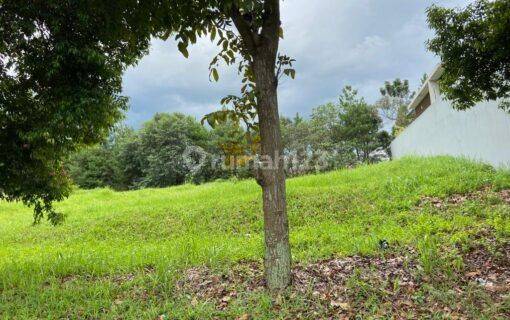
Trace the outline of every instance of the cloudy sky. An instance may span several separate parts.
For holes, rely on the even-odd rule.
[[[349,84],[355,87],[370,103],[378,98],[379,88],[385,81],[398,77],[409,80],[413,89],[418,87],[419,80],[424,72],[430,72],[438,62],[437,57],[426,51],[425,41],[433,35],[426,25],[425,9],[433,3],[449,7],[464,6],[469,0],[284,0],[282,6],[282,21],[286,36],[281,45],[281,52],[296,58],[297,79],[293,80],[283,80],[279,88],[280,112],[290,117],[297,113],[307,116],[315,106],[337,99],[342,87]],[[208,64],[218,49],[204,38],[191,48],[189,59],[185,59],[178,51],[175,42],[154,40],[149,55],[143,58],[138,65],[129,69],[124,76],[124,94],[130,97],[131,107],[127,115],[126,123],[137,128],[157,112],[181,112],[192,115],[199,119],[205,114],[219,108],[219,100],[227,94],[238,94],[240,87],[240,81],[234,66],[220,69],[220,82],[210,83],[208,76]]]

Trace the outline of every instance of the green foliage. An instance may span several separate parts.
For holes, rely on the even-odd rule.
[[[251,167],[249,163],[258,150],[258,136],[253,136],[238,123],[236,123],[229,119],[226,120],[226,121],[214,127],[211,133],[212,144],[217,148],[214,154],[222,157],[221,158],[222,164],[227,165],[232,172],[233,175],[241,177],[251,177]]]
[[[407,127],[411,121],[407,107],[410,103],[414,94],[410,92],[408,80],[402,80],[398,78],[392,82],[386,81],[384,87],[380,88],[381,97],[375,104],[384,118],[392,123],[393,126],[392,131],[393,137]],[[421,79],[423,83],[426,79],[425,74],[425,80]]]
[[[392,82],[386,81],[384,85],[380,90],[382,96],[385,96],[396,97],[404,99],[410,97],[409,84],[408,80],[402,80],[398,78]]]
[[[426,82],[429,77],[427,73],[424,73],[421,78],[420,81],[420,86],[423,86]]]
[[[212,41],[219,37],[220,57],[230,64],[235,63],[237,54],[241,55],[240,71],[245,75],[245,86],[236,111],[238,116],[247,120],[254,118],[254,83],[250,65],[252,55],[247,52],[261,41],[236,35],[231,27],[233,21],[242,28],[241,34],[260,37],[273,33],[277,38],[283,34],[280,28],[272,29],[279,24],[274,19],[279,2],[269,1],[206,0],[194,1],[140,1],[124,0],[111,2],[93,1],[15,1],[7,0],[0,3],[0,143],[0,198],[11,200],[20,200],[35,207],[35,220],[39,221],[46,210],[51,221],[57,222],[61,217],[51,209],[52,202],[68,196],[68,180],[63,169],[63,159],[80,147],[99,143],[120,118],[127,105],[127,100],[120,95],[122,71],[147,52],[151,35],[166,39],[173,34],[178,42],[178,48],[187,58],[189,45],[195,43],[198,37],[209,34]],[[281,55],[280,66],[284,67],[284,73],[295,76],[290,67],[292,60]],[[217,59],[211,65],[211,77],[218,81],[219,76],[215,67]],[[182,171],[172,177],[160,178],[164,181],[181,179]],[[153,154],[150,160],[154,165],[162,158]],[[149,180],[140,183],[153,185]],[[154,177],[161,172],[150,172]]]
[[[213,142],[221,151],[226,157],[235,156],[240,156],[248,154],[249,150],[248,144],[246,140],[246,131],[237,123],[228,120],[222,124],[214,127],[211,133],[213,137]]]
[[[314,108],[309,120],[304,119],[297,114],[295,119],[281,118],[282,134],[285,154],[293,159],[287,173],[293,175],[317,171],[320,166],[321,172],[362,163],[379,161],[389,155],[389,146],[391,139],[388,133],[382,130],[382,120],[378,114],[377,109],[367,104],[363,98],[358,97],[357,91],[348,86],[343,91],[338,104],[328,103]]]
[[[184,183],[189,170],[184,160],[183,156],[188,148],[199,147],[208,150],[208,133],[205,128],[198,123],[194,118],[181,114],[175,113],[173,114],[156,114],[152,120],[144,124],[139,137],[139,151],[141,155],[142,162],[142,166],[141,170],[143,178],[140,182],[140,186],[145,187],[162,187]]]
[[[187,185],[162,189],[152,189],[124,192],[101,189],[89,191],[79,190],[55,207],[69,217],[64,225],[54,228],[46,222],[32,228],[28,209],[20,204],[0,202],[0,304],[0,318],[155,318],[164,313],[176,318],[212,318],[210,311],[219,317],[239,317],[243,314],[260,311],[260,298],[244,299],[244,292],[238,291],[238,300],[246,306],[240,310],[208,308],[200,305],[190,307],[190,301],[176,299],[175,279],[191,267],[209,266],[214,269],[229,269],[235,262],[250,260],[260,261],[263,256],[263,218],[260,214],[260,189],[254,181],[216,182],[199,186]],[[294,226],[290,235],[295,261],[299,263],[337,256],[360,254],[367,256],[380,256],[379,239],[387,239],[390,248],[416,247],[424,264],[431,263],[429,270],[449,267],[436,257],[442,250],[438,245],[459,248],[473,243],[473,236],[484,230],[492,230],[504,240],[510,236],[509,205],[476,199],[476,209],[470,202],[440,209],[432,206],[417,206],[424,196],[445,198],[451,194],[468,193],[496,184],[498,188],[510,189],[510,173],[467,161],[441,156],[437,158],[412,158],[327,173],[288,179],[288,202],[290,223]],[[282,318],[280,309],[267,307],[266,312],[275,312],[271,318]]]
[[[137,132],[124,127],[116,127],[109,139],[100,146],[78,152],[71,157],[68,166],[68,170],[73,181],[81,188],[94,188],[107,186],[117,190],[123,190],[176,185],[186,182],[201,183],[234,175],[240,178],[253,178],[253,155],[259,152],[259,137],[229,117],[213,122],[214,127],[209,130],[199,124],[195,119],[179,114],[158,114]],[[330,170],[360,163],[377,161],[389,154],[388,146],[391,139],[387,133],[381,130],[381,121],[374,108],[367,105],[362,98],[358,98],[356,91],[349,87],[345,89],[339,104],[330,103],[314,109],[309,120],[297,115],[292,119],[281,117],[284,154],[287,158],[287,175],[292,176],[313,172]],[[196,154],[196,160],[201,160],[202,165],[197,167],[191,166],[186,162],[187,152],[196,147],[200,148],[201,155]]]
[[[335,134],[339,140],[344,141],[348,149],[352,150],[356,154],[356,159],[360,162],[369,162],[376,161],[380,156],[384,156],[385,151],[389,148],[391,140],[385,131],[381,131],[382,127],[382,120],[376,108],[367,104],[364,99],[357,96],[357,91],[346,85],[340,97],[339,112],[339,117],[340,125],[334,128]],[[383,154],[377,154],[378,151]]]
[[[315,171],[310,165],[310,158],[313,152],[317,151],[310,138],[312,131],[310,121],[303,118],[297,113],[293,119],[282,117],[280,119],[280,123],[284,153],[288,158],[292,157],[292,161],[288,161],[287,174],[291,176],[305,173]]]
[[[317,153],[322,154],[321,161],[325,161],[327,170],[346,167],[356,164],[355,155],[347,145],[346,141],[337,135],[337,131],[341,125],[340,115],[341,111],[338,104],[328,103],[313,109],[311,114],[309,134],[308,139],[313,150]]]
[[[340,121],[339,117],[340,111],[337,104],[331,102],[317,107],[312,110],[310,122],[311,127],[310,138],[316,147],[325,150],[335,150],[337,143],[332,133],[334,129],[340,125]]]
[[[145,123],[142,129],[137,132],[125,127],[119,127],[114,130],[108,141],[99,146],[83,150],[73,155],[67,164],[70,175],[75,183],[82,188],[94,188],[107,186],[118,190],[135,189],[149,187],[164,187],[181,184],[187,181],[199,183],[225,177],[221,163],[215,163],[210,157],[219,153],[213,147],[213,139],[218,136],[208,131],[193,118],[179,113],[167,114],[162,113],[155,115],[153,119]],[[197,168],[186,161],[195,161],[201,160],[206,166]],[[207,159],[196,159],[203,154]]]
[[[428,42],[428,48],[441,58],[444,70],[440,83],[443,94],[452,101],[457,109],[467,109],[484,100],[490,100],[503,99],[500,106],[510,110],[510,46],[510,2],[506,0],[478,0],[463,9],[452,9],[433,6],[428,9],[428,21],[430,28],[436,32],[435,37]]]
[[[127,107],[127,99],[121,96],[121,75],[126,66],[135,62],[148,48],[151,32],[156,23],[162,22],[151,1],[126,1],[103,2],[50,0],[46,1],[30,1],[4,0],[0,5],[0,199],[19,200],[35,208],[35,222],[40,220],[45,212],[52,222],[57,223],[61,218],[52,208],[51,202],[61,200],[69,194],[68,181],[63,166],[63,158],[80,146],[95,144],[102,140]]]
[[[118,185],[117,184],[118,173],[116,171],[117,167],[114,162],[115,158],[110,150],[103,147],[92,147],[72,155],[70,160],[68,162],[68,171],[74,183],[75,183],[82,188],[91,189]]]
[[[111,188],[122,190],[132,189],[137,187],[142,178],[143,155],[140,152],[139,148],[140,144],[139,139],[139,133],[131,128],[123,126],[116,126],[106,144],[103,144],[103,148],[106,148],[111,156],[108,160],[109,162],[113,162],[116,167],[115,171],[118,176],[114,180],[116,185],[110,185]]]

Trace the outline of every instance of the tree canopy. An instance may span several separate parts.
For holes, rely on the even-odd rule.
[[[366,103],[364,99],[358,96],[358,92],[348,85],[343,90],[340,99],[339,107],[340,111],[339,114],[340,124],[336,129],[336,133],[338,140],[345,141],[348,147],[356,155],[356,159],[360,162],[373,162],[378,156],[373,152],[380,151],[383,153],[388,148],[391,141],[389,134],[385,131],[381,131],[382,127],[382,120],[378,113],[377,108]]]
[[[394,136],[406,128],[410,121],[407,108],[412,99],[414,92],[411,92],[409,86],[409,81],[397,78],[391,82],[386,80],[384,86],[380,88],[381,98],[376,102],[376,106],[380,111],[383,117],[393,125],[392,129],[392,133]],[[422,82],[424,81],[422,77]]]
[[[178,49],[187,57],[187,47],[196,42],[198,37],[207,35],[219,45],[220,53],[211,60],[210,77],[216,81],[219,77],[216,66],[222,61],[228,64],[239,63],[239,69],[244,75],[241,97],[228,96],[222,103],[234,105],[232,109],[211,114],[207,119],[212,123],[230,116],[235,121],[242,120],[258,129],[254,121],[256,114],[255,78],[252,66],[254,56],[269,53],[274,56],[273,68],[278,68],[277,74],[295,75],[295,71],[289,67],[293,60],[285,56],[277,56],[277,44],[274,39],[282,36],[279,18],[279,1],[210,0],[146,1],[125,0],[113,1],[21,1],[5,0],[0,5],[0,137],[1,147],[0,197],[10,200],[21,200],[35,206],[36,220],[40,220],[45,208],[54,223],[60,218],[51,208],[51,202],[66,197],[67,176],[62,168],[62,158],[79,147],[100,142],[127,107],[127,99],[121,96],[121,76],[124,69],[135,62],[148,51],[151,35],[166,39],[172,35],[178,42]],[[272,38],[271,46],[267,41]],[[236,34],[234,27],[240,30]]]
[[[467,109],[484,100],[491,100],[502,99],[501,107],[510,111],[510,0],[478,0],[463,9],[453,9],[433,6],[428,9],[428,22],[430,26],[436,33],[435,37],[428,42],[428,49],[440,56],[444,70],[440,83],[443,94],[449,99],[453,101],[454,106],[459,109]]]
[[[68,179],[63,167],[63,157],[82,146],[100,142],[116,122],[122,117],[122,113],[127,107],[127,99],[121,95],[121,77],[124,69],[138,60],[148,49],[151,33],[157,32],[157,27],[169,23],[170,16],[157,14],[163,13],[157,1],[64,1],[60,0],[38,1],[4,0],[0,5],[0,198],[11,200],[20,200],[35,207],[35,221],[39,221],[46,211],[51,222],[57,223],[62,217],[52,209],[51,202],[63,199],[68,193]]]

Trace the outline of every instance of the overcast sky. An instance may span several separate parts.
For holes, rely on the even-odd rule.
[[[355,87],[371,103],[378,98],[380,86],[386,81],[396,78],[409,79],[412,89],[417,88],[422,74],[431,71],[438,62],[438,58],[426,51],[425,41],[433,35],[427,27],[425,9],[433,3],[449,7],[464,6],[469,0],[285,0],[282,4],[282,22],[286,37],[281,43],[281,52],[296,59],[297,78],[293,80],[283,80],[279,88],[280,113],[290,117],[298,112],[307,117],[313,108],[328,101],[336,101],[342,87],[349,84]],[[153,116],[155,112],[180,112],[192,115],[199,119],[205,114],[218,109],[220,99],[228,94],[237,94],[241,86],[235,67],[226,67],[220,70],[220,82],[210,83],[208,76],[208,64],[218,49],[204,38],[190,49],[190,56],[187,60],[178,52],[175,41],[153,41],[150,54],[142,59],[138,65],[129,69],[124,76],[124,94],[129,97],[131,106],[126,119],[127,124],[136,127]]]

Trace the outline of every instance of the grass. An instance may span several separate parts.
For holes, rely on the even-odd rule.
[[[200,186],[187,185],[163,189],[149,189],[127,192],[116,192],[106,189],[75,191],[69,199],[57,205],[57,209],[68,216],[63,226],[53,227],[46,223],[32,227],[31,210],[19,204],[0,202],[0,319],[112,318],[155,319],[161,314],[172,318],[207,318],[215,316],[234,318],[247,312],[261,318],[285,317],[291,305],[273,311],[271,297],[248,295],[245,301],[237,302],[228,310],[220,313],[206,303],[190,307],[187,299],[174,293],[175,280],[186,268],[205,265],[218,270],[223,270],[241,261],[250,260],[260,261],[263,255],[263,240],[260,188],[252,181],[212,183]],[[510,188],[510,173],[465,160],[441,157],[437,158],[410,158],[376,165],[288,179],[288,209],[291,227],[291,242],[294,258],[297,262],[306,263],[333,256],[362,255],[376,255],[380,253],[379,240],[386,239],[392,247],[412,246],[418,248],[424,269],[432,272],[441,262],[436,259],[439,245],[454,246],[469,245],[471,238],[483,230],[491,229],[498,238],[508,240],[510,235],[510,214],[508,206],[495,200],[471,201],[441,212],[432,207],[416,208],[424,196],[444,198],[453,194],[464,194],[489,186],[494,190]],[[130,277],[130,281],[121,281],[123,275]]]

